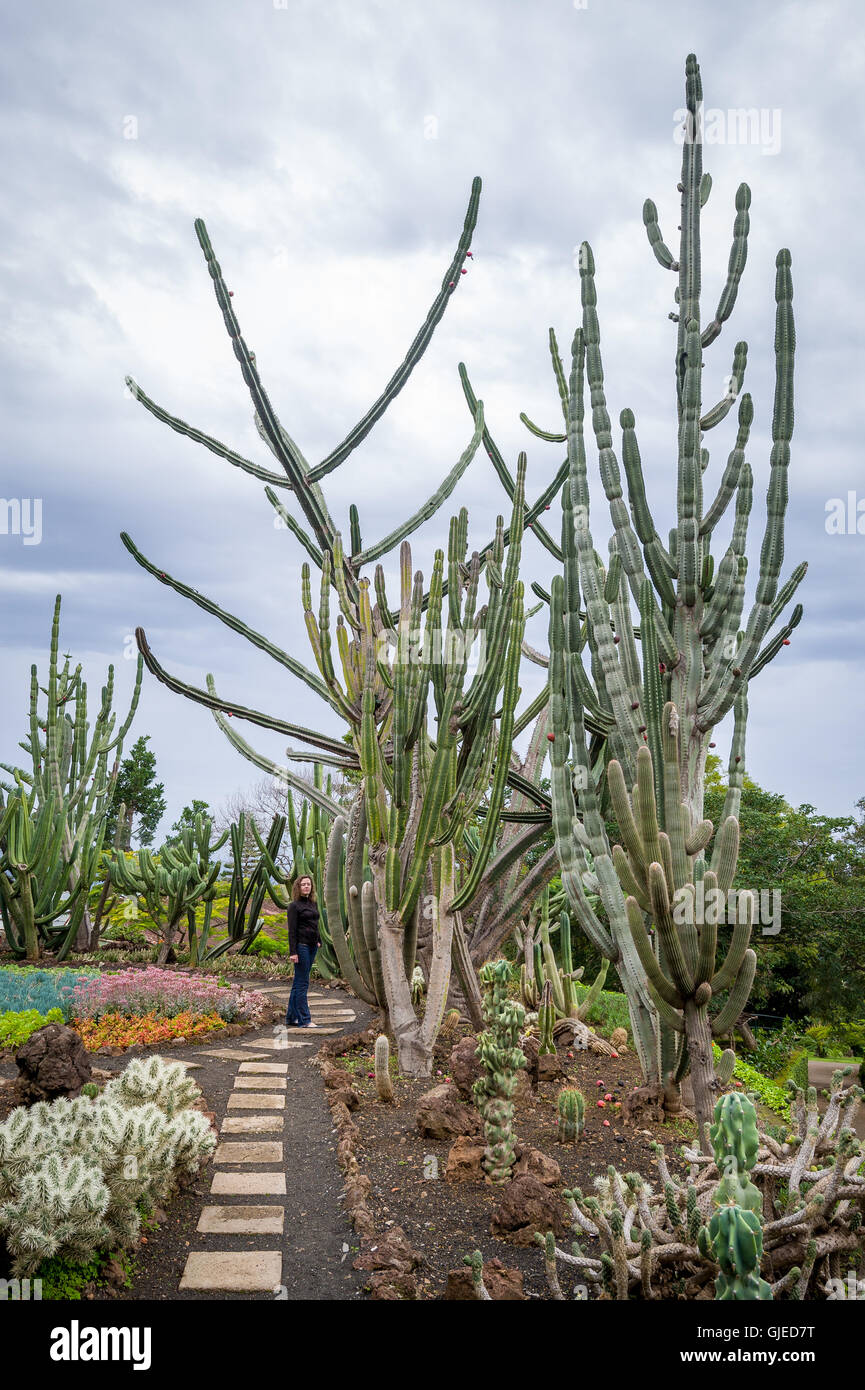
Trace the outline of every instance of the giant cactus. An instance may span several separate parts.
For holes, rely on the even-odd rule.
[[[278,522],[299,541],[323,579],[315,612],[308,567],[301,583],[305,619],[316,670],[145,557],[125,533],[122,541],[141,567],[251,642],[312,689],[348,727],[351,743],[222,698],[209,675],[204,689],[183,683],[160,667],[140,627],[135,635],[148,668],[171,689],[210,708],[234,748],[254,764],[296,788],[333,818],[336,836],[342,809],[323,791],[254,749],[236,730],[239,718],[276,731],[305,746],[287,749],[288,762],[320,761],[341,771],[361,772],[362,785],[355,823],[367,846],[368,870],[362,866],[362,845],[345,869],[344,916],[327,922],[342,969],[361,996],[386,1005],[404,1073],[428,1073],[453,959],[469,1007],[480,1017],[480,996],[461,913],[478,905],[496,918],[495,932],[508,933],[523,903],[501,904],[490,890],[507,878],[549,824],[549,799],[511,765],[511,741],[546,705],[545,693],[518,716],[515,709],[523,617],[517,565],[523,531],[528,526],[545,535],[537,519],[557,488],[547,488],[531,507],[524,502],[525,456],[505,487],[513,503],[509,527],[500,519],[494,535],[469,559],[465,513],[452,520],[447,555],[437,554],[428,593],[413,574],[407,538],[444,503],[475,455],[483,435],[483,407],[475,401],[471,439],[454,467],[425,504],[381,541],[364,545],[357,508],[350,508],[348,545],[329,512],[320,483],[360,444],[408,380],[458,284],[473,234],[480,190],[476,179],[461,239],[426,321],[387,388],[355,428],[319,464],[311,466],[275,414],[239,325],[233,301],[202,221],[195,227],[224,322],[253,404],[256,427],[283,472],[266,469],[171,415],[129,381],[131,391],[152,415],[266,484],[266,496]],[[429,913],[429,985],[423,1024],[413,1014],[409,985],[417,943],[417,912]],[[373,588],[360,571],[400,547],[400,602],[396,612],[389,609],[381,565],[376,565]],[[477,853],[464,873],[455,853],[479,806],[486,811]],[[485,664],[469,681],[466,660],[474,643],[485,644]],[[550,853],[523,891],[537,891],[554,871]],[[507,785],[535,809],[503,808]],[[275,489],[289,489],[302,516],[293,516]],[[478,584],[485,575],[490,599],[478,607]],[[334,595],[338,606],[334,649],[330,610]],[[353,949],[342,949],[340,926],[350,931]],[[503,839],[500,822],[509,818],[516,828]],[[397,655],[390,658],[388,637],[397,631]]]
[[[20,744],[31,762],[28,770],[0,764],[14,779],[14,784],[3,784],[7,800],[0,791],[0,912],[9,947],[15,955],[37,960],[44,945],[63,958],[75,943],[90,945],[89,926],[86,898],[99,870],[106,816],[112,802],[124,740],[137,708],[143,667],[139,656],[130,710],[118,729],[113,711],[114,671],[111,665],[92,726],[88,719],[88,692],[80,664],[71,670],[68,655],[60,666],[59,635],[61,596],[55,599],[46,687],[40,687],[36,664],[31,667],[29,734]],[[45,696],[44,712],[40,708],[41,695]]]
[[[574,336],[568,374],[551,330],[550,347],[563,417],[560,432],[529,428],[568,447],[556,479],[564,479],[561,555],[565,573],[553,581],[550,603],[550,704],[553,817],[562,878],[574,917],[602,954],[614,962],[629,1000],[635,1044],[647,1081],[663,1086],[671,1077],[672,1057],[631,933],[604,821],[610,807],[608,763],[615,758],[629,787],[635,783],[637,751],[646,744],[652,755],[659,830],[683,815],[686,839],[701,833],[706,755],[716,726],[732,708],[735,716],[725,820],[737,816],[743,779],[748,684],[780,650],[801,618],[801,606],[782,616],[805,572],[804,563],[780,582],[793,408],[794,334],[789,250],[779,251],[776,262],[775,383],[767,508],[755,602],[743,620],[747,530],[754,482],[745,455],[753,409],[750,396],[740,394],[747,352],[745,343],[736,344],[730,389],[715,406],[703,407],[704,353],[721,332],[736,299],[747,251],[749,189],[739,188],[727,280],[714,314],[705,325],[701,304],[700,226],[712,182],[702,169],[702,144],[687,138],[683,146],[679,251],[676,260],[661,239],[655,205],[647,202],[643,215],[656,259],[678,275],[674,372],[678,434],[676,522],[665,545],[649,507],[632,410],[621,412],[623,480],[607,406],[593,254],[587,243],[580,250],[582,321]],[[602,482],[612,521],[609,564],[605,569],[593,542],[584,425],[586,381]],[[720,425],[738,399],[738,424],[715,495],[703,496],[709,458],[703,436]],[[668,792],[663,780],[662,713],[668,701],[676,707],[681,749],[679,784]],[[703,97],[698,64],[692,54],[686,62],[686,105],[692,122]],[[729,504],[735,505],[730,540],[717,566],[710,547]],[[587,897],[587,886],[601,898],[605,920],[594,911]],[[499,468],[502,462],[485,426],[484,443]],[[463,375],[469,406],[475,397]]]

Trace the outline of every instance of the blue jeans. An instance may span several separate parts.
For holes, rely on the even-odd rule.
[[[286,1014],[286,1026],[306,1026],[312,1021],[308,1005],[307,993],[311,969],[317,952],[317,947],[311,947],[303,943],[298,943],[297,952],[298,960],[294,968],[293,982]]]

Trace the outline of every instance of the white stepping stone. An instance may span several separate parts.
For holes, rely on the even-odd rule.
[[[287,1077],[263,1075],[250,1076],[246,1075],[240,1076],[235,1077],[234,1085],[235,1089],[246,1090],[284,1090],[287,1085]]]
[[[211,1195],[286,1195],[286,1176],[284,1172],[217,1172],[214,1176],[211,1187]]]
[[[307,1047],[312,1045],[311,1039],[304,1039],[272,1038],[255,1045],[251,1044],[246,1045],[255,1050],[267,1049],[269,1051],[283,1051],[292,1048],[303,1047]]]
[[[285,1110],[285,1096],[281,1094],[263,1093],[233,1093],[228,1098],[227,1106],[229,1110],[235,1109],[258,1110]]]
[[[253,1206],[233,1205],[229,1206],[207,1206],[203,1210],[196,1229],[200,1233],[234,1235],[279,1235],[283,1233],[285,1212],[281,1206]]]
[[[258,1251],[254,1252],[190,1252],[180,1283],[180,1289],[216,1290],[236,1292],[273,1292],[282,1284],[282,1251]]]
[[[226,1116],[223,1120],[220,1127],[220,1133],[233,1134],[265,1133],[284,1130],[285,1119],[284,1115],[239,1115],[235,1116]]]
[[[230,1142],[221,1141],[217,1146],[213,1159],[214,1164],[237,1164],[241,1163],[262,1164],[279,1164],[283,1162],[283,1143],[275,1141],[242,1141]]]
[[[204,1055],[217,1058],[236,1061],[243,1060],[250,1060],[249,1053],[231,1049],[217,1049],[200,1052],[199,1055]],[[244,1044],[246,1048],[254,1045]],[[260,1046],[255,1049],[260,1051]],[[263,1058],[265,1053],[261,1053]]]
[[[288,1070],[288,1063],[254,1062],[243,1062],[238,1071],[243,1074],[276,1074],[285,1075]]]

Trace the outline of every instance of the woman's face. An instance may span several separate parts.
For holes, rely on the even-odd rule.
[[[311,894],[313,885],[310,877],[302,877],[299,883],[299,889],[301,896],[308,896]]]

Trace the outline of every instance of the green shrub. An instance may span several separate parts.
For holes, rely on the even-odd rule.
[[[64,1013],[58,1008],[52,1008],[43,1016],[36,1008],[17,1012],[9,1011],[0,1014],[0,1048],[18,1048],[37,1030],[51,1023],[64,1023]]]
[[[794,1082],[797,1087],[806,1090],[808,1085],[808,1073],[809,1051],[807,1047],[801,1047],[794,1050],[790,1055],[786,1064],[778,1074],[776,1078],[777,1084],[783,1086],[788,1080]]]

